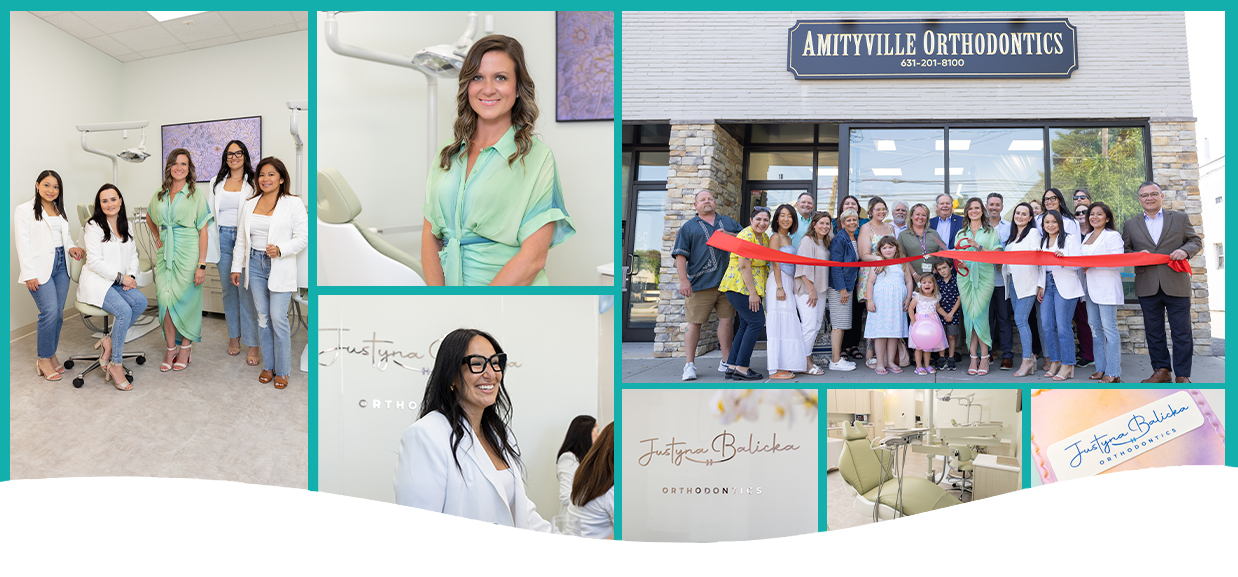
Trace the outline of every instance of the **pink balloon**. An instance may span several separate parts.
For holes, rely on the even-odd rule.
[[[942,329],[940,324],[934,323],[927,319],[922,319],[914,323],[910,329],[909,337],[917,349],[926,350],[937,348],[943,339]]]

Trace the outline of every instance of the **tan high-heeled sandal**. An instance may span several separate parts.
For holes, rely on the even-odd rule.
[[[180,345],[179,348],[183,350],[187,349],[190,351],[187,355],[186,361],[184,363],[174,362],[172,366],[172,371],[181,371],[185,369],[190,364],[192,353],[192,344],[187,344],[185,345]],[[179,350],[177,355],[179,357]]]
[[[1051,378],[1055,381],[1062,381],[1072,379],[1075,365],[1063,365],[1057,374],[1056,374]]]
[[[173,354],[172,363],[166,360],[160,364],[159,370],[162,372],[168,372],[172,370],[174,364],[175,358],[179,353],[179,348],[180,347],[176,346],[166,348],[166,352],[177,351],[177,354]]]
[[[48,381],[60,381],[62,378],[62,374],[53,369],[49,372],[45,372],[39,364],[39,359],[36,359],[36,376],[43,376]]]
[[[1030,364],[1025,370],[1022,363],[1020,369],[1013,374],[1014,377],[1027,377],[1036,370],[1036,358],[1033,356],[1030,361]],[[1023,363],[1027,363],[1026,359]]]

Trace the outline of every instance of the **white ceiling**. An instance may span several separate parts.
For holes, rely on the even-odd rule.
[[[206,12],[160,23],[146,12],[30,11],[36,16],[122,62],[126,62],[283,34],[308,29],[308,11],[246,12]]]

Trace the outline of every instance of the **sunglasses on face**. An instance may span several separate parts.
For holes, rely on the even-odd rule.
[[[462,364],[468,366],[470,372],[474,374],[480,374],[484,372],[487,364],[496,372],[503,372],[505,368],[507,357],[506,353],[500,353],[488,358],[481,355],[470,355],[463,358]]]
[[[1075,216],[1086,216],[1087,214],[1087,212],[1085,211],[1075,212]]]

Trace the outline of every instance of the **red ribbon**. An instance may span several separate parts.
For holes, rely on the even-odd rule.
[[[972,243],[973,239],[969,237],[965,237],[956,241],[956,247],[958,251],[970,251],[973,247]],[[958,272],[959,276],[964,277],[969,275],[969,269],[963,259],[954,259],[955,264],[955,268]],[[981,247],[978,243],[974,247]]]
[[[1175,271],[1190,274],[1191,269],[1188,260],[1172,260],[1168,255],[1143,252],[1088,256],[1058,257],[1053,252],[1039,251],[989,251],[951,250],[939,251],[921,256],[904,257],[897,259],[873,261],[841,262],[809,258],[785,253],[717,231],[709,238],[708,245],[747,258],[782,263],[811,266],[878,267],[905,263],[927,257],[947,258],[962,261],[998,264],[1109,268],[1113,267],[1167,265]]]

